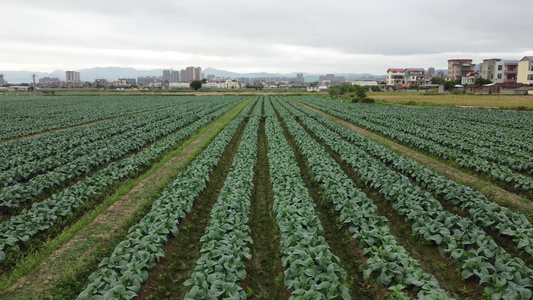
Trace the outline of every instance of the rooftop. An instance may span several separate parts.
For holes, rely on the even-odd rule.
[[[418,71],[416,72],[421,71],[425,71],[425,69],[423,68],[406,68],[406,71]]]

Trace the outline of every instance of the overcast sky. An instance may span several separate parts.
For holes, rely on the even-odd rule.
[[[1,3],[0,32],[0,72],[21,70],[49,72],[57,69],[70,70],[109,66],[130,67],[142,70],[168,68],[180,69],[190,65],[240,72],[374,73],[383,74],[391,67],[447,68],[447,60],[453,58],[472,58],[477,65],[485,58],[521,59],[524,55],[533,55],[533,0],[486,0],[482,1],[454,0],[439,1],[433,0],[309,1],[253,1],[249,0],[201,1],[79,0],[15,0]]]

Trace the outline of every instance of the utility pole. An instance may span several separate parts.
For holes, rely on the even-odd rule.
[[[36,74],[32,74],[33,80],[33,90],[35,94],[36,92],[36,84],[35,77],[37,76]]]

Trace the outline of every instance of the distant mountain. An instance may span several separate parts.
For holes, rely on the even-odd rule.
[[[244,77],[254,78],[261,77],[296,77],[297,73],[302,73],[306,82],[319,81],[319,76],[323,76],[327,74],[314,74],[302,72],[284,73],[268,73],[264,72],[256,73],[239,73],[222,70],[211,68],[207,68],[203,70],[204,77],[211,74],[217,77],[231,77],[229,78]],[[350,80],[360,78],[376,78],[376,80],[384,78],[384,75],[375,75],[367,73],[341,73],[339,74],[335,74],[335,76],[345,76],[346,80]]]
[[[110,81],[119,78],[134,78],[148,76],[162,76],[162,69],[144,70],[138,70],[133,68],[113,67],[98,67],[94,68],[77,70],[80,74],[81,81],[93,81],[97,79],[105,79]],[[6,81],[11,84],[16,83],[30,83],[32,80],[32,74],[37,74],[36,81],[44,77],[56,77],[63,81],[65,80],[65,70],[56,70],[50,73],[42,72],[20,71],[4,71],[0,70],[0,74],[3,74]],[[230,78],[247,77],[251,78],[264,77],[295,77],[298,72],[288,73],[268,73],[264,72],[252,73],[240,73],[215,69],[209,67],[203,70],[204,76],[212,74],[216,77]],[[349,73],[334,75],[338,76],[343,76],[348,80],[360,78],[375,78],[379,80],[385,76],[381,75],[363,74]],[[306,82],[317,81],[321,75],[327,74],[320,74],[302,73]]]
[[[80,72],[80,77],[82,81],[88,81],[92,82],[97,79],[114,80],[120,78],[134,78],[148,76],[162,76],[162,69],[158,70],[137,70],[133,68],[111,67],[97,67],[95,68],[76,70],[76,71]],[[16,83],[30,83],[32,80],[32,74],[37,74],[36,81],[37,83],[40,78],[47,77],[56,77],[63,81],[65,80],[65,70],[56,70],[50,73],[42,72],[20,71],[4,71],[0,70],[0,74],[3,74],[6,81],[11,84]]]

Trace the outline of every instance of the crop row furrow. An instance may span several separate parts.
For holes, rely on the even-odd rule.
[[[18,186],[14,189],[21,191],[30,183],[33,178],[38,177],[37,181],[42,182],[47,182],[45,173],[50,172],[56,176],[60,173],[64,174],[66,179],[80,175],[72,171],[72,165],[84,169],[83,165],[90,161],[91,165],[87,168],[93,168],[119,157],[127,152],[138,148],[138,144],[148,140],[153,139],[153,136],[147,136],[146,132],[152,132],[157,133],[156,131],[163,127],[172,128],[177,125],[171,125],[174,123],[183,121],[174,117],[167,119],[155,120],[151,123],[131,129],[121,134],[109,137],[105,140],[101,140],[72,149],[35,161],[30,161],[22,165],[16,166],[0,174],[0,186],[3,186],[3,191],[10,191],[9,187]],[[45,185],[44,189],[50,187]],[[4,194],[0,194],[1,199]],[[28,180],[30,182],[22,182]]]
[[[147,113],[121,117],[116,119],[87,126],[79,127],[39,136],[35,138],[2,143],[0,145],[0,171],[22,165],[39,162],[44,159],[58,155],[70,153],[79,148],[94,142],[107,139],[111,137],[156,121],[172,117],[178,111],[182,110],[186,107],[201,107],[197,101],[196,103],[155,111]]]
[[[302,121],[309,128],[326,144],[334,151],[340,155],[369,186],[376,190],[386,198],[397,212],[412,221],[412,229],[426,240],[434,242],[441,253],[445,253],[458,260],[458,266],[462,271],[463,278],[477,277],[480,284],[487,283],[486,292],[492,295],[493,299],[520,297],[524,299],[530,299],[533,270],[529,269],[521,259],[513,257],[495,243],[493,239],[469,220],[453,214],[444,209],[432,195],[413,184],[405,177],[391,170],[385,165],[354,145],[345,141],[338,135],[309,117],[303,117]]]
[[[511,186],[516,189],[528,193],[533,193],[533,178],[517,173],[513,172],[509,167],[492,162],[486,160],[475,156],[466,154],[458,149],[453,149],[428,140],[417,137],[391,128],[392,124],[380,125],[365,120],[367,117],[361,112],[351,109],[345,109],[332,105],[324,105],[322,101],[311,100],[305,102],[319,109],[348,121],[359,125],[388,136],[399,141],[428,152],[441,158],[454,161],[462,167],[467,168]]]
[[[265,129],[268,140],[268,155],[270,166],[270,180],[273,186],[274,198],[274,215],[281,235],[280,250],[282,257],[282,266],[286,268],[284,281],[286,286],[292,293],[291,299],[350,299],[348,288],[341,284],[345,275],[345,271],[339,264],[339,259],[331,253],[329,246],[321,233],[323,229],[319,219],[315,213],[313,201],[310,197],[303,181],[300,175],[300,171],[292,150],[285,139],[282,128],[275,115],[271,103],[267,102],[265,106],[266,118],[266,125]]]
[[[193,97],[155,97],[151,96],[148,102],[145,97],[115,95],[98,97],[91,96],[33,97],[24,100],[16,99],[2,99],[2,110],[0,110],[0,140],[18,137],[60,128],[70,127],[95,121],[148,111],[183,104],[191,101]]]
[[[48,172],[38,175],[26,182],[17,183],[5,187],[0,190],[0,209],[6,209],[19,207],[23,203],[44,193],[55,187],[60,186],[67,182],[124,156],[133,151],[137,151],[142,148],[145,144],[152,142],[161,137],[169,134],[198,119],[199,116],[192,114],[183,116],[183,118],[175,117],[169,120],[163,120],[138,128],[123,135],[106,140],[99,148],[95,149],[89,153]]]
[[[242,112],[223,129],[200,155],[166,187],[161,196],[152,205],[150,212],[128,230],[129,234],[115,248],[111,256],[102,260],[97,270],[90,275],[88,287],[79,294],[78,299],[91,299],[95,298],[110,299],[129,299],[135,297],[141,288],[141,283],[148,278],[148,271],[154,268],[160,257],[164,256],[163,246],[167,243],[169,235],[177,236],[179,232],[178,226],[192,208],[195,199],[206,187],[210,172],[218,163],[225,149],[254,103],[250,102]]]
[[[210,213],[211,219],[205,230],[205,235],[200,239],[202,243],[201,256],[197,261],[192,275],[183,285],[192,287],[184,299],[205,299],[209,297],[222,298],[246,299],[246,292],[241,288],[240,283],[246,276],[246,266],[244,259],[251,259],[249,244],[253,243],[248,224],[250,209],[250,197],[253,186],[254,169],[257,159],[257,142],[260,118],[256,116],[251,116],[248,123],[226,180],[216,203]],[[254,111],[260,111],[261,107],[256,107]]]
[[[197,103],[193,105],[186,105],[140,115],[115,119],[107,122],[46,135],[33,139],[0,144],[1,151],[6,154],[4,169],[9,168],[4,172],[0,173],[0,186],[12,185],[22,180],[29,180],[34,176],[61,166],[105,146],[108,142],[113,145],[113,140],[127,139],[140,133],[135,132],[147,127],[153,128],[156,123],[164,124],[173,121],[177,117],[190,116],[196,111],[202,110],[203,106]]]
[[[402,290],[408,287],[418,292],[418,297],[445,299],[449,299],[445,291],[440,288],[438,283],[434,276],[423,271],[418,260],[413,259],[405,249],[397,243],[388,226],[384,224],[388,219],[377,214],[377,206],[360,190],[355,185],[342,170],[335,160],[310,136],[300,124],[286,113],[280,113],[290,132],[297,142],[300,149],[306,157],[311,170],[314,174],[314,178],[325,191],[327,200],[332,203],[340,215],[340,221],[347,225],[354,238],[358,239],[364,254],[370,257],[367,261],[369,268],[364,273],[367,278],[373,273],[379,284],[389,286],[389,290],[394,291],[396,299],[409,298]],[[290,107],[286,108],[296,116],[301,115],[298,111]],[[277,107],[278,111],[282,110]]]
[[[318,114],[302,108],[296,107],[299,111],[313,118],[332,131],[342,136],[385,164],[389,165],[406,176],[413,178],[419,186],[431,192],[435,195],[468,212],[471,219],[482,226],[501,234],[511,237],[519,249],[523,249],[528,255],[533,255],[533,226],[525,216],[519,213],[515,213],[507,208],[490,201],[480,192],[451,180],[427,167],[394,152],[382,145],[372,141]]]
[[[6,259],[6,250],[18,251],[20,243],[26,243],[31,237],[52,227],[62,218],[73,213],[77,208],[102,195],[108,187],[133,174],[142,168],[149,165],[166,151],[185,139],[242,100],[243,98],[228,102],[215,112],[215,107],[205,111],[205,117],[157,142],[137,153],[127,158],[112,164],[94,174],[94,175],[71,186],[43,201],[33,204],[30,209],[25,209],[19,214],[0,224],[0,261]]]

